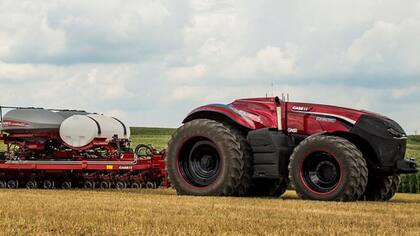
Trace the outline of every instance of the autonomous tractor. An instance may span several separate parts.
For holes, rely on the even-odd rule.
[[[246,99],[240,99],[228,104],[210,104],[195,109],[183,120],[183,124],[172,136],[167,150],[166,165],[170,181],[179,194],[213,196],[281,196],[290,184],[301,199],[344,201],[369,200],[374,201],[385,201],[391,199],[396,192],[400,181],[400,174],[417,172],[416,162],[412,159],[405,159],[407,135],[398,123],[382,115],[366,111],[327,105],[291,102],[283,96]]]

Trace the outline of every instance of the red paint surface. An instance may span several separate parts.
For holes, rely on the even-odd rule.
[[[328,117],[323,115],[311,114],[306,114],[303,112],[329,114],[345,118],[357,122],[363,114],[369,114],[378,115],[371,112],[335,106],[318,104],[295,102],[281,102],[283,113],[283,117],[282,122],[283,126],[292,129],[296,129],[298,134],[309,135],[325,131],[327,132],[348,131],[351,124],[335,117],[335,122],[318,121],[316,117]],[[199,112],[208,111],[223,114],[229,117],[241,125],[250,129],[269,128],[277,128],[277,124],[276,105],[274,96],[266,98],[255,98],[239,99],[227,105],[219,104],[212,104],[200,107],[192,111],[187,117]],[[287,122],[285,118],[286,103],[287,105]],[[296,107],[308,109],[304,111],[296,109]]]

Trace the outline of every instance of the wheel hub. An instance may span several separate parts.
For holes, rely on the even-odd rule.
[[[215,162],[213,156],[209,155],[204,155],[201,159],[200,164],[202,169],[204,170],[211,171],[212,167],[213,169],[214,167]]]
[[[328,153],[324,152],[317,152],[311,154],[306,157],[302,164],[302,176],[304,181],[308,186],[312,190],[317,192],[324,193],[332,191],[338,184],[340,179],[340,167],[337,161],[334,156]]]
[[[328,183],[332,181],[336,178],[337,174],[337,170],[335,166],[329,161],[322,161],[317,165],[316,170],[317,175],[321,181],[325,182],[323,183]]]
[[[220,157],[216,147],[214,143],[209,140],[198,140],[190,145],[190,148],[185,151],[184,156],[179,158],[180,164],[180,168],[181,172],[186,180],[191,184],[198,187],[204,187],[209,185],[213,183],[217,178],[220,172]]]

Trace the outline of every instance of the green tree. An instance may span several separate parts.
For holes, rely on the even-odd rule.
[[[403,176],[400,176],[401,180],[400,184],[399,184],[397,192],[399,193],[403,193],[403,181],[402,183],[403,179]]]
[[[417,193],[420,193],[420,173],[417,173]]]
[[[411,174],[410,177],[410,193],[417,193],[417,174]]]
[[[401,178],[401,191],[402,193],[406,193],[409,192],[409,187],[410,189],[408,175],[402,175]]]

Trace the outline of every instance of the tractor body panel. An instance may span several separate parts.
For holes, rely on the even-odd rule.
[[[253,178],[262,178],[275,179],[281,177],[287,177],[288,173],[288,160],[293,151],[295,144],[286,134],[265,128],[263,129],[253,130],[248,133],[247,139],[252,149],[253,157]]]
[[[364,115],[363,114],[351,130],[351,133],[360,137],[368,142],[373,151],[374,159],[373,157],[369,160],[373,167],[377,172],[394,173],[411,173],[416,172],[416,165],[411,162],[413,161],[405,161],[406,146],[407,140],[405,132],[398,123],[388,118],[369,115]]]

